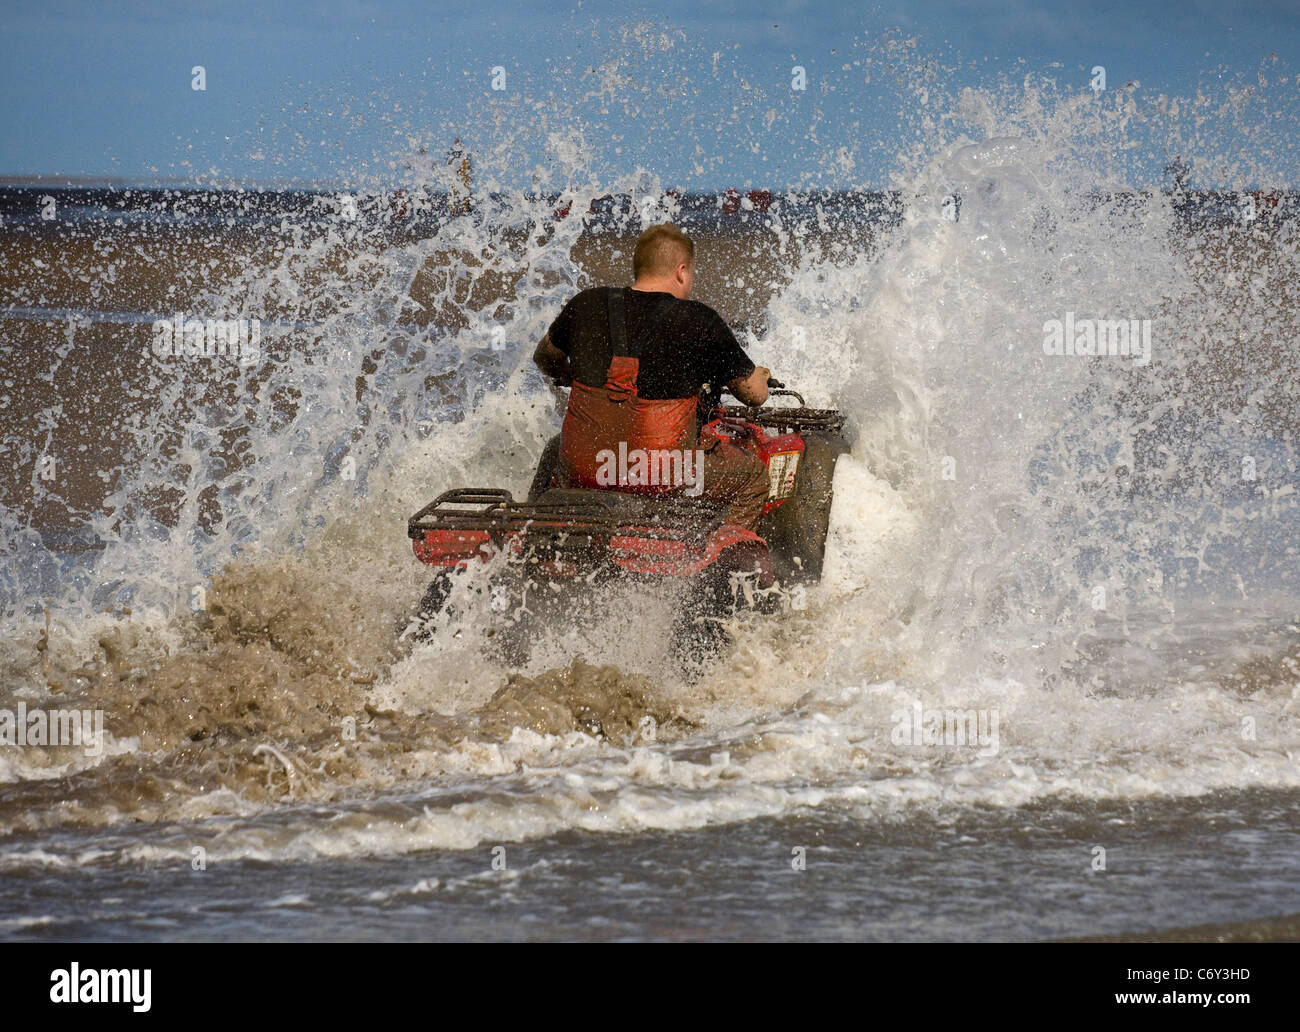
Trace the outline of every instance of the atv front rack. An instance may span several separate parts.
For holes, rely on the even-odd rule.
[[[795,407],[753,407],[741,405],[720,405],[727,418],[740,419],[769,429],[788,433],[821,432],[837,434],[844,428],[845,416],[837,410],[808,408],[802,405]],[[773,391],[773,393],[793,393]]]

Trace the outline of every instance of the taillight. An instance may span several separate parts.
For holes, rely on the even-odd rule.
[[[422,537],[413,540],[413,551],[419,560],[430,565],[453,565],[458,562],[486,557],[485,552],[491,538],[487,531],[427,530]]]

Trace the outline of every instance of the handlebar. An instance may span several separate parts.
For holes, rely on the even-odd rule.
[[[773,377],[770,377],[767,382],[770,393],[769,397],[782,396],[789,396],[795,398],[801,407],[806,407],[806,402],[801,394],[793,390],[786,389],[784,383]],[[719,395],[723,393],[734,396],[730,389],[724,387],[720,390]]]
[[[767,385],[772,396],[791,396],[798,400],[800,406],[807,406],[802,395],[795,391],[786,389],[784,383],[774,377],[770,377],[767,381]],[[553,386],[558,388],[565,389],[571,386],[570,384],[562,383],[557,380],[552,379]],[[723,387],[717,390],[716,398],[724,394],[733,395],[729,388]]]

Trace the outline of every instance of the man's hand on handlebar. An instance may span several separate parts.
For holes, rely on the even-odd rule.
[[[727,385],[731,392],[744,404],[752,406],[760,406],[767,402],[771,372],[767,367],[758,366],[747,376],[733,381]]]

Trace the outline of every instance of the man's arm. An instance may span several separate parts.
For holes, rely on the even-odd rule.
[[[568,356],[551,342],[549,334],[544,335],[536,349],[533,358],[535,363],[543,373],[562,386],[571,386],[572,375]]]
[[[731,329],[719,315],[707,308],[712,320],[712,349],[715,355],[714,383],[723,382],[728,390],[746,405],[759,406],[768,400],[768,384],[771,374],[768,368],[756,365],[744,352]]]
[[[771,376],[771,371],[766,367],[758,366],[747,376],[737,378],[726,385],[743,404],[754,406],[760,406],[766,402],[769,394],[768,381]]]

